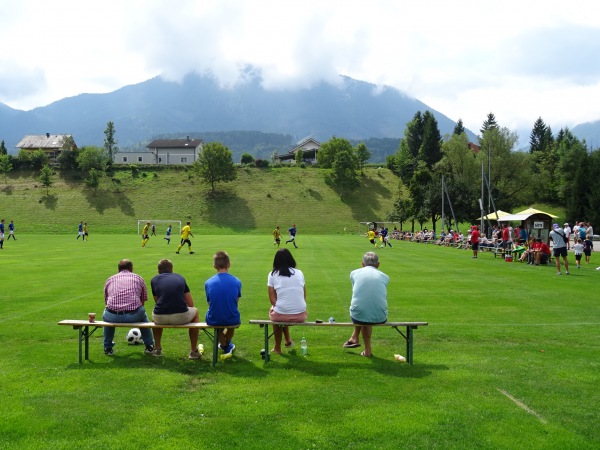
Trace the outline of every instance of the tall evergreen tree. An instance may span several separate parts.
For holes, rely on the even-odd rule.
[[[533,154],[534,152],[539,151],[545,151],[546,147],[545,142],[547,127],[541,117],[539,117],[534,124],[533,128],[530,134],[530,138],[529,142],[530,146],[529,152]]]
[[[3,139],[0,143],[0,155],[7,155],[7,149],[5,145],[5,141]]]
[[[438,127],[437,121],[430,111],[426,111],[423,116],[423,133],[418,155],[421,161],[425,162],[427,168],[431,169],[435,163],[437,163],[442,157],[441,145],[442,141],[441,134]]]
[[[104,143],[104,148],[108,157],[109,164],[113,162],[115,153],[118,151],[117,141],[115,137],[116,132],[113,121],[109,121],[106,126],[106,128],[104,132],[105,136]]]
[[[459,119],[454,128],[453,133],[455,135],[460,135],[466,132],[466,129],[464,128],[462,119],[459,118]]]
[[[495,129],[498,129],[498,124],[497,122],[494,114],[490,112],[487,116],[486,120],[483,122],[482,127],[480,131],[482,135],[487,131]]]

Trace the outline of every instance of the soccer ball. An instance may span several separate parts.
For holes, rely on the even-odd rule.
[[[126,336],[127,343],[130,345],[136,345],[141,343],[142,341],[142,337],[141,332],[139,328],[133,328],[131,329],[130,329]]]

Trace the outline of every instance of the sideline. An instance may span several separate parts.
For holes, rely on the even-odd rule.
[[[92,296],[97,296],[98,292],[99,291],[95,290],[82,295],[68,299],[59,302],[55,302],[47,306],[43,307],[36,307],[34,310],[25,312],[21,311],[18,313],[7,317],[5,316],[0,319],[0,324],[4,323],[30,315],[37,314],[41,311],[52,309],[58,305],[63,305],[67,303],[87,297]],[[104,303],[102,299],[102,311],[104,308]]]
[[[501,389],[497,388],[497,390],[525,411],[530,414],[537,418],[541,423],[545,425],[549,422],[545,419],[540,415],[536,412],[523,403],[512,396],[507,392]]]

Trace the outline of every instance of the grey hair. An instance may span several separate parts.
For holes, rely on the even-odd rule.
[[[379,262],[378,260],[378,256],[376,253],[372,252],[368,252],[363,255],[362,261],[364,266],[368,266],[377,267]]]

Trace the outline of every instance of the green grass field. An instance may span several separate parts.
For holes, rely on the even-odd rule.
[[[470,252],[404,242],[379,251],[382,270],[389,275],[389,320],[428,321],[430,326],[417,329],[414,367],[393,361],[394,353],[404,353],[404,341],[393,329],[375,329],[372,360],[359,356],[360,349],[342,349],[351,329],[304,328],[309,347],[309,357],[301,357],[298,346],[264,364],[259,355],[263,341],[262,329],[246,324],[251,319],[268,318],[267,275],[275,252],[269,235],[196,235],[193,254],[174,254],[175,246],[155,237],[142,249],[138,235],[94,235],[85,243],[71,235],[20,235],[1,250],[0,329],[2,356],[0,366],[0,449],[135,448],[338,448],[543,449],[554,448],[591,449],[600,447],[599,415],[600,306],[594,293],[598,285],[600,258],[579,270],[572,266],[570,276],[556,277],[554,268],[503,262],[486,253],[473,261]],[[142,355],[143,346],[126,346],[124,329],[117,329],[115,357],[103,356],[101,329],[91,338],[90,362],[77,363],[77,331],[56,325],[61,319],[84,319],[91,310],[101,314],[103,307],[102,289],[106,278],[115,273],[118,260],[127,256],[148,285],[160,258],[170,257],[177,272],[185,276],[202,315],[207,312],[202,283],[213,274],[211,255],[220,248],[230,252],[233,273],[244,282],[240,307],[244,325],[235,333],[236,355],[212,368],[209,351],[201,361],[188,361],[188,334],[182,330],[165,330],[163,359]],[[309,319],[349,321],[350,271],[360,266],[361,254],[371,249],[366,239],[347,235],[299,235],[295,256],[306,277]],[[299,344],[301,329],[292,328],[292,336]],[[200,339],[209,350],[209,341],[201,334]]]

